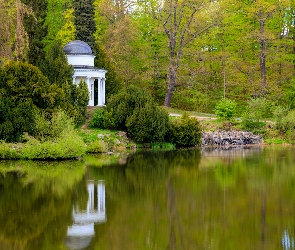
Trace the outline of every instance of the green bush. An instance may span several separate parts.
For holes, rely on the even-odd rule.
[[[242,116],[242,120],[241,125],[242,125],[242,129],[246,130],[251,131],[254,133],[258,133],[263,129],[264,129],[266,124],[265,122],[261,122],[258,120],[254,119],[249,110],[249,107],[247,107],[247,108],[244,112]]]
[[[237,105],[236,102],[226,98],[224,98],[219,102],[218,102],[216,106],[214,111],[218,119],[222,121],[227,120],[232,120],[235,114]]]
[[[87,144],[87,147],[86,152],[89,153],[103,153],[108,152],[108,146],[106,142],[102,140],[98,140],[94,141],[91,141],[91,142]]]
[[[136,108],[131,116],[127,118],[126,124],[127,130],[133,140],[139,143],[162,142],[164,141],[164,137],[168,129],[168,125],[169,117],[167,112],[161,108],[149,103],[144,107],[140,108]]]
[[[167,134],[167,140],[171,142],[177,146],[184,147],[195,146],[201,143],[202,132],[201,129],[198,119],[193,117],[189,117],[188,113],[184,113],[181,118],[180,120],[174,120],[170,121],[169,131]]]
[[[273,115],[275,122],[275,127],[280,130],[283,130],[283,123],[282,125],[283,118],[287,116],[288,112],[288,108],[284,107],[279,105],[280,106],[276,106],[273,110]]]
[[[252,98],[247,102],[248,104],[248,114],[253,120],[258,122],[262,119],[264,119],[272,116],[271,109],[272,103],[268,100],[266,98],[262,97],[263,98]]]
[[[74,124],[73,120],[68,117],[65,113],[64,111],[60,110],[57,111],[52,114],[48,114],[44,112],[36,112],[34,118],[35,116],[35,130],[34,134],[35,138],[41,141],[52,140],[59,138],[62,134],[74,132]]]
[[[89,127],[92,128],[105,128],[104,125],[105,114],[106,112],[105,108],[97,108],[94,113],[89,123]]]
[[[0,138],[9,142],[16,142],[22,140],[22,134],[27,131],[30,135],[34,133],[34,114],[36,110],[45,110],[49,112],[62,104],[64,99],[64,95],[63,90],[56,85],[50,84],[48,80],[39,69],[32,65],[22,62],[11,62],[1,67],[0,71]]]
[[[145,89],[134,86],[129,86],[123,91],[116,95],[112,96],[109,100],[107,104],[107,110],[106,117],[107,115],[106,123],[106,127],[111,129],[126,130],[126,119],[132,115],[135,108],[140,108],[145,107],[146,103],[152,102],[152,98],[150,94]]]
[[[41,142],[34,138],[29,138],[27,142],[24,145],[20,152],[20,158],[25,159],[70,159],[75,158],[81,156],[86,153],[86,148],[82,139],[82,138],[72,131],[72,132],[63,133],[57,140]]]
[[[281,130],[284,132],[288,132],[289,130],[289,133],[295,129],[295,110],[292,110],[288,112],[287,115],[282,118],[281,123]]]

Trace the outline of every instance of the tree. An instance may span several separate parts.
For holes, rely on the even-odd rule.
[[[73,0],[72,4],[73,4],[75,20],[74,23],[75,23],[76,35],[76,39],[81,40],[87,43],[92,49],[92,51],[95,47],[94,35],[96,27],[95,25],[94,16],[94,0]]]
[[[24,27],[29,39],[28,44],[28,57],[27,59],[29,63],[36,66],[43,60],[45,56],[43,39],[47,34],[47,27],[45,24],[45,19],[47,12],[47,0],[21,0],[22,3],[28,5],[34,14],[24,17]]]
[[[0,32],[1,35],[0,40],[0,64],[8,60],[21,60],[26,59],[28,47],[29,47],[29,37],[28,33],[25,29],[24,18],[34,18],[33,14],[32,9],[23,3],[19,0],[14,1],[10,0],[6,1],[4,0],[0,0],[0,19],[1,23]]]
[[[195,17],[199,12],[203,11],[206,7],[208,8],[207,4],[205,0],[196,1],[192,1],[186,0],[179,2],[179,0],[170,0],[165,3],[165,8],[166,16],[164,19],[163,25],[164,29],[169,41],[169,60],[170,62],[168,74],[168,86],[164,103],[164,105],[169,107],[171,102],[172,94],[174,89],[177,84],[177,79],[178,71],[180,60],[182,56],[183,50],[186,46],[196,38],[209,29],[213,24],[207,21],[203,20],[205,24],[199,24]]]
[[[18,141],[22,139],[23,132],[27,132],[32,135],[34,132],[34,113],[39,110],[43,110],[51,113],[55,108],[59,107],[64,100],[64,94],[62,89],[58,88],[55,84],[51,85],[48,80],[37,67],[34,66],[25,62],[11,62],[4,65],[0,70],[0,112],[1,116],[0,121],[0,140],[4,139],[8,141]]]
[[[107,70],[107,74],[106,93],[106,102],[108,102],[108,100],[111,96],[112,95],[118,93],[118,92],[122,87],[123,83],[121,78],[120,78],[116,72],[114,67],[111,62],[110,62],[106,56],[105,52],[104,52],[99,44],[96,44],[95,49],[95,56],[96,54],[95,61],[95,66],[101,68],[103,68]]]
[[[77,85],[73,82],[72,77],[74,73],[73,66],[69,65],[65,54],[60,44],[57,43],[52,45],[47,54],[46,58],[40,68],[44,74],[44,75],[48,77],[50,84],[55,85],[62,89],[65,97],[64,102],[60,104],[62,109],[64,109],[69,116],[73,118],[76,124],[78,125],[82,124],[85,120],[86,110],[89,100],[89,94],[88,90],[87,85],[84,80]]]
[[[53,43],[59,42],[64,45],[74,39],[74,34],[75,30],[73,21],[74,21],[72,2],[71,0],[47,0],[47,11],[44,25],[47,27],[47,33],[46,37],[44,37],[42,41],[45,45],[45,51],[49,50]]]

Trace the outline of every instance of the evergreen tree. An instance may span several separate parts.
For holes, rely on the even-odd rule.
[[[86,83],[84,82],[80,83],[77,87],[73,82],[72,78],[74,71],[73,66],[69,65],[65,54],[62,48],[59,44],[53,44],[47,54],[46,58],[40,67],[44,75],[48,77],[50,83],[59,87],[63,90],[65,97],[64,101],[61,105],[61,108],[65,110],[70,117],[74,118],[77,125],[82,124],[85,120],[86,108],[88,104],[89,99],[89,95]]]
[[[25,17],[24,22],[24,26],[29,38],[29,43],[28,60],[30,64],[37,65],[45,58],[44,45],[43,40],[47,33],[47,28],[45,24],[44,24],[47,12],[47,0],[20,0],[29,7],[31,7],[34,14],[34,16],[29,16]]]
[[[48,80],[37,67],[27,63],[19,62],[11,62],[4,65],[0,70],[0,136],[0,140],[15,141],[21,140],[23,132],[27,132],[32,135],[34,132],[34,115],[35,111],[42,110],[49,112],[58,107],[64,102],[64,94],[62,90],[54,84],[51,86]]]
[[[93,4],[94,0],[73,0],[73,4],[75,20],[76,35],[76,39],[79,40],[86,42],[92,49],[92,51],[95,47],[94,35],[95,31],[94,10],[94,6]]]

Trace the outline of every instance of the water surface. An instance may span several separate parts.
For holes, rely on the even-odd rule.
[[[105,155],[88,157],[83,161],[49,162],[30,162],[10,161],[0,162],[0,249],[106,249],[226,249],[294,249],[295,223],[295,152],[293,147],[283,148],[266,148],[253,147],[222,150],[185,150],[165,152],[139,152],[121,159],[116,164],[103,164],[108,160]]]

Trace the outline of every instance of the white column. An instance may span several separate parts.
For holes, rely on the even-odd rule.
[[[72,79],[73,79],[73,83],[76,84],[76,76],[73,76]]]
[[[98,100],[97,106],[101,106],[102,99],[101,98],[101,86],[100,88],[101,83],[101,79],[102,78],[98,77],[98,89],[97,90],[98,94],[97,92]]]
[[[102,100],[102,105],[105,105],[105,80],[107,79],[103,78],[102,83],[102,98],[103,102]]]
[[[88,106],[94,106],[94,88],[93,84],[90,83],[90,78],[92,77],[86,77],[87,81],[87,84],[89,92],[89,102]]]

